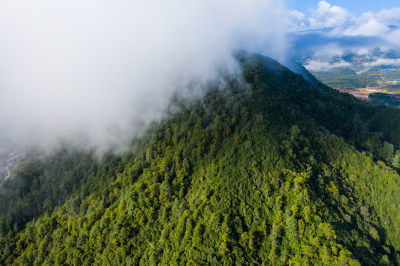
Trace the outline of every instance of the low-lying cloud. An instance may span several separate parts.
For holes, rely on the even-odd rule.
[[[390,25],[398,25],[400,22],[400,8],[384,9],[378,12],[366,12],[359,16],[355,16],[343,7],[331,4],[327,1],[320,1],[315,8],[311,10],[311,16],[307,16],[299,11],[288,11],[289,23],[295,30],[315,29],[319,29],[323,28],[328,29],[331,36],[381,36],[390,30]]]
[[[232,54],[236,50],[262,51],[267,55],[279,58],[285,54],[285,25],[282,21],[284,9],[280,1],[264,0],[235,1],[221,0],[184,1],[180,0],[164,1],[155,0],[143,1],[118,0],[114,1],[79,1],[75,0],[63,1],[42,0],[36,1],[0,1],[0,93],[1,97],[0,112],[0,136],[22,144],[39,143],[50,146],[60,139],[82,143],[91,146],[103,147],[113,143],[124,143],[147,124],[161,117],[173,92],[193,81],[204,81],[217,78],[221,70],[234,72],[236,67]]]
[[[353,66],[351,64],[351,63],[340,60],[342,61],[332,63],[314,60],[308,60],[305,64],[304,66],[310,71],[323,72],[327,72],[332,70],[336,68],[344,68]]]
[[[333,5],[327,1],[320,1],[316,7],[311,12],[310,17],[298,11],[288,11],[286,20],[288,27],[293,31],[290,35],[291,43],[290,56],[303,63],[310,71],[329,71],[335,68],[351,67],[351,64],[346,60],[355,55],[363,58],[364,62],[356,62],[356,69],[365,68],[393,63],[397,67],[397,58],[400,58],[400,8],[384,9],[378,12],[366,12],[359,16],[354,15],[344,8],[340,6]]]
[[[392,66],[399,67],[400,65],[400,59],[396,58],[397,59],[378,58],[375,61],[365,64],[367,67],[386,66]]]

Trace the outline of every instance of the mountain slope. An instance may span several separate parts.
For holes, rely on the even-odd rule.
[[[292,59],[288,59],[285,63],[285,66],[295,73],[302,75],[303,78],[310,83],[315,86],[320,86],[322,85],[320,81],[313,76],[303,65],[296,61]]]
[[[1,262],[27,264],[43,263],[88,264],[275,264],[348,264],[355,265],[400,264],[400,178],[397,172],[399,154],[394,152],[400,145],[400,114],[398,110],[370,106],[347,95],[343,95],[321,84],[311,84],[274,61],[265,57],[242,54],[238,56],[243,68],[242,77],[228,77],[224,84],[211,85],[202,99],[179,102],[180,108],[161,123],[154,126],[145,137],[134,142],[132,152],[105,168],[97,166],[90,178],[82,178],[66,202],[26,224],[23,230],[4,229],[0,232]]]

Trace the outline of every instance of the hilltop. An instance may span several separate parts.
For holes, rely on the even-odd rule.
[[[258,55],[241,53],[237,56],[242,68],[241,76],[226,76],[223,83],[210,84],[201,98],[176,100],[168,115],[163,121],[152,126],[144,136],[133,140],[129,152],[120,156],[108,154],[97,160],[92,153],[65,149],[43,158],[31,158],[20,165],[13,179],[0,189],[0,263],[8,264],[140,264],[144,265],[185,264],[317,264],[371,265],[400,263],[400,151],[400,112],[396,109],[372,106],[317,82],[310,83],[272,59]]]

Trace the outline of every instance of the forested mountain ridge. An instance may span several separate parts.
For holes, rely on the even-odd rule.
[[[59,156],[27,161],[14,178],[13,183],[23,179],[24,188],[16,197],[15,202],[21,202],[25,199],[40,199],[29,203],[36,206],[36,211],[23,217],[11,211],[14,206],[3,206],[0,212],[0,264],[141,264],[146,265],[163,264],[293,264],[396,265],[400,263],[400,178],[398,173],[400,161],[400,113],[397,109],[372,106],[318,83],[313,85],[269,58],[241,53],[237,56],[242,66],[242,77],[227,77],[224,84],[210,85],[203,98],[178,102],[179,110],[171,112],[168,118],[152,127],[145,136],[133,142],[131,151],[120,157],[110,155],[96,161],[91,154],[60,151]],[[62,170],[57,164],[62,158],[69,166]],[[55,179],[58,186],[50,188],[45,184]],[[13,184],[8,184],[0,196],[13,189]],[[73,160],[78,154],[86,160]],[[55,195],[61,191],[65,201]]]

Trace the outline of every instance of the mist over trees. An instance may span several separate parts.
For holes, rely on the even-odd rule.
[[[102,263],[151,264],[301,264],[379,265],[400,263],[400,215],[400,178],[398,172],[400,137],[400,114],[397,109],[371,106],[321,84],[311,85],[300,76],[291,72],[274,61],[264,57],[239,54],[242,76],[227,76],[223,87],[211,84],[203,97],[188,101],[177,98],[168,117],[152,126],[143,137],[132,141],[130,151],[121,156],[107,155],[95,160],[90,153],[79,153],[63,150],[49,157],[25,162],[13,180],[25,185],[16,187],[10,182],[7,191],[21,187],[20,194],[15,195],[13,206],[2,206],[0,214],[0,231],[1,263],[40,264],[98,264]],[[12,209],[27,210],[22,204],[29,204],[34,213],[14,213]],[[34,201],[39,195],[52,201]],[[32,199],[27,203],[22,199]]]
[[[68,141],[80,147],[106,149],[113,146],[123,149],[134,135],[140,135],[149,124],[162,118],[171,98],[177,90],[185,90],[193,84],[206,82],[220,77],[220,72],[238,73],[239,69],[232,55],[238,49],[260,50],[273,57],[283,56],[285,51],[285,32],[282,20],[283,5],[280,1],[264,0],[236,1],[220,0],[216,2],[209,0],[192,2],[178,1],[137,1],[119,0],[112,2],[91,0],[84,2],[75,0],[61,1],[42,0],[38,3],[22,0],[0,2],[0,58],[1,113],[0,126],[1,135],[21,145],[30,145],[34,143],[48,150],[58,146],[60,141]],[[268,24],[275,24],[275,28],[265,29]],[[201,85],[192,89],[199,93]]]

